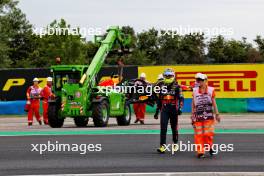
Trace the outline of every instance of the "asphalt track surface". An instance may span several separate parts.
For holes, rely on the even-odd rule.
[[[264,134],[217,134],[215,138],[215,143],[220,144],[234,144],[234,151],[230,152],[221,152],[216,156],[203,159],[197,159],[194,152],[185,152],[179,151],[172,155],[169,151],[165,154],[158,154],[156,151],[159,141],[159,135],[155,134],[128,134],[124,135],[117,134],[113,135],[88,135],[38,136],[0,136],[0,175],[26,175],[49,174],[78,174],[99,173],[158,172],[264,172]],[[70,144],[102,144],[102,151],[98,152],[88,152],[82,156],[79,152],[46,152],[41,155],[36,151],[30,151],[34,148],[30,144],[47,144],[49,140],[51,143]],[[181,134],[179,140],[186,144],[193,141],[193,136],[190,134]],[[171,136],[168,136],[168,143],[171,143]]]
[[[102,173],[111,173],[116,176],[118,174],[124,176],[124,173],[136,173],[154,175],[186,175],[186,172],[191,175],[205,175],[205,172],[210,175],[230,174],[235,175],[244,172],[258,172],[254,175],[264,174],[264,114],[255,114],[223,114],[221,123],[216,125],[216,132],[215,143],[220,144],[234,144],[234,152],[220,152],[216,157],[199,160],[195,157],[195,152],[178,152],[173,155],[168,152],[163,155],[156,153],[156,149],[159,143],[159,121],[153,119],[153,115],[147,115],[146,120],[146,125],[141,125],[132,123],[130,126],[117,126],[115,119],[110,119],[108,127],[104,128],[95,128],[90,121],[87,128],[76,128],[72,119],[68,118],[65,122],[63,128],[53,129],[48,126],[40,126],[36,123],[28,129],[25,116],[16,117],[14,116],[0,116],[0,175],[26,175],[55,174],[79,174]],[[102,144],[102,152],[88,152],[82,156],[79,152],[45,152],[41,155],[37,151],[31,152],[32,148],[31,144],[47,144],[49,140],[53,145],[56,141],[60,144]],[[180,131],[180,140],[183,143],[193,142],[193,130],[190,124],[189,115],[186,114],[179,117]],[[169,135],[167,143],[171,142]]]

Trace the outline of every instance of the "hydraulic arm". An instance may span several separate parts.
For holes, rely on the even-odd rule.
[[[130,38],[125,36],[120,30],[117,26],[112,26],[114,27],[110,27],[107,31],[108,32],[105,39],[101,41],[101,45],[98,50],[87,70],[86,72],[82,77],[80,81],[80,85],[81,84],[85,87],[94,87],[96,83],[95,82],[95,78],[98,73],[100,70],[104,62],[107,55],[114,46],[115,45],[120,45],[121,49],[123,49],[128,46],[128,45],[130,42]]]

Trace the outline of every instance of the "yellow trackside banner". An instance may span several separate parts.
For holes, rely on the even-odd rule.
[[[156,82],[158,75],[162,73],[167,68],[171,68],[175,71],[178,83],[182,85],[191,85],[195,80],[194,75],[199,72],[206,74],[208,77],[208,85],[214,87],[216,91],[216,96],[219,98],[251,98],[264,97],[264,64],[231,64],[229,65],[190,65],[172,66],[174,65],[166,66],[154,66],[138,67],[138,72],[139,74],[143,72],[146,73],[147,79],[150,82]],[[186,98],[191,98],[191,92],[185,92],[184,94]]]

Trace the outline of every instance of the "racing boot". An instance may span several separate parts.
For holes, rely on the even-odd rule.
[[[164,145],[161,145],[157,150],[157,152],[162,153],[162,154],[165,153],[166,149]]]
[[[205,155],[203,153],[199,153],[197,156],[197,158],[202,159],[200,158],[205,158]]]

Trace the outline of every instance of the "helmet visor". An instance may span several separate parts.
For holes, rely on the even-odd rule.
[[[164,75],[165,80],[166,79],[169,79],[174,77],[174,75],[169,75],[171,74],[167,75]]]

